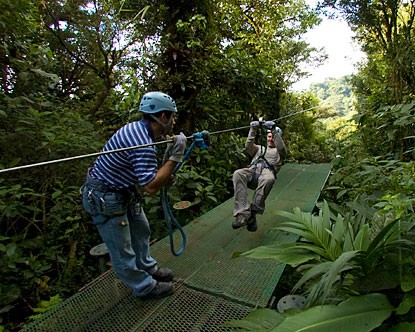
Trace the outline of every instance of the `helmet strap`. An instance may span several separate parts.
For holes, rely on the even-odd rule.
[[[151,114],[149,115],[158,123],[163,127],[163,131],[162,135],[164,136],[170,132],[172,128],[173,115],[171,116],[167,122],[168,123],[163,123],[159,118]]]

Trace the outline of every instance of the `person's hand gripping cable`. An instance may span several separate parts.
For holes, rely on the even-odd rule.
[[[269,130],[274,134],[278,134],[276,135],[282,136],[282,130],[278,127],[276,125],[274,121],[267,121],[264,123],[264,127],[268,130]]]
[[[171,154],[169,158],[169,159],[178,163],[182,161],[182,158],[184,154],[185,148],[186,150],[187,138],[182,132],[178,135],[173,136],[173,145],[171,148]]]
[[[250,127],[249,136],[251,136],[255,137],[257,135],[260,128],[260,122],[258,121],[253,121],[250,123]]]

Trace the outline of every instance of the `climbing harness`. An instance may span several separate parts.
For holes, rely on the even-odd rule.
[[[184,231],[180,224],[175,217],[170,207],[166,186],[161,189],[161,202],[164,214],[164,218],[169,237],[170,243],[170,248],[173,255],[177,256],[181,255],[183,251],[186,246],[186,236]],[[194,147],[198,147],[201,149],[208,149],[210,142],[209,138],[209,134],[206,130],[192,135],[193,141],[187,150],[182,159],[176,166],[173,171],[174,176],[184,162],[188,157],[192,151]],[[181,235],[182,239],[182,246],[177,252],[175,251],[173,235],[173,228],[174,226],[178,229]],[[167,159],[172,146],[172,144],[169,144],[164,154],[163,161],[163,165]],[[184,204],[180,204],[183,206]]]
[[[263,138],[264,136],[264,144],[260,144],[261,154],[259,157],[265,159],[264,157],[266,153],[268,144],[267,143],[267,132],[263,125],[264,125],[265,122],[261,116],[259,119],[259,128],[260,140],[262,136]]]
[[[265,167],[263,164],[262,167],[263,167],[271,169],[274,175],[275,178],[276,176],[276,172],[274,167],[266,160],[265,155],[267,150],[268,144],[267,139],[268,131],[264,126],[265,121],[264,121],[262,117],[260,117],[258,121],[259,121],[259,140],[260,142],[262,137],[264,140],[263,144],[258,144],[260,145],[261,153],[257,159],[250,164],[250,166],[254,166],[256,168],[259,161],[261,160],[265,163]]]

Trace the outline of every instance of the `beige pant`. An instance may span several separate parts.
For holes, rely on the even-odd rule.
[[[269,168],[263,168],[261,164],[257,164],[256,166],[236,170],[233,174],[234,196],[234,217],[243,216],[243,219],[248,218],[251,214],[251,210],[256,212],[258,214],[263,214],[265,207],[265,201],[268,195],[271,190],[275,180],[274,173]],[[254,194],[251,203],[248,202],[248,188],[254,190]]]

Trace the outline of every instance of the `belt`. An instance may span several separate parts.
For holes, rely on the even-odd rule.
[[[116,192],[125,195],[130,195],[134,194],[136,197],[140,195],[138,191],[135,186],[133,186],[126,188],[116,188],[112,186],[107,184],[103,181],[98,179],[93,178],[90,174],[91,169],[88,169],[87,175],[86,178],[85,183],[93,187],[93,189],[103,192]]]

